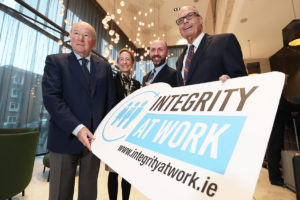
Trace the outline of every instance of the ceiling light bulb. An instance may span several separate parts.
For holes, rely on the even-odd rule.
[[[114,30],[110,30],[109,33],[110,36],[113,36],[115,32]]]
[[[138,15],[141,15],[143,13],[140,11],[139,10]]]
[[[108,24],[104,24],[104,29],[108,29],[109,27],[109,25]]]
[[[120,19],[121,22],[123,20],[121,16]]]
[[[141,31],[141,29],[142,28],[138,27],[138,31]]]
[[[110,21],[111,20],[111,16],[109,15],[107,15],[106,18],[107,21]]]
[[[153,13],[151,12],[153,11],[151,7],[149,10],[150,13]]]
[[[136,20],[137,19],[134,15],[133,19]]]
[[[149,14],[147,13],[143,14],[146,16]]]
[[[124,7],[125,6],[125,2],[123,1],[121,1],[120,4],[121,7]]]
[[[153,37],[156,37],[156,34],[153,34]]]
[[[115,22],[119,25],[119,21]]]
[[[117,13],[120,14],[121,14],[121,9],[117,9]]]
[[[137,33],[137,36],[140,36],[140,33]]]
[[[111,16],[112,21],[113,20],[115,19],[115,15],[113,13]]]

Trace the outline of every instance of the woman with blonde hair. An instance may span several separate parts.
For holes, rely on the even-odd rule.
[[[118,103],[127,96],[133,92],[141,87],[141,83],[131,77],[131,70],[135,63],[135,59],[134,58],[133,53],[126,48],[124,48],[120,50],[118,54],[118,58],[117,62],[120,69],[120,73],[119,71],[114,77],[115,88],[116,94],[116,103]],[[108,182],[108,191],[110,200],[117,200],[118,186],[118,174],[109,167],[107,165],[107,170],[109,171]],[[122,180],[121,184],[122,190],[122,199],[124,200],[128,200],[129,198],[131,186],[123,177]]]

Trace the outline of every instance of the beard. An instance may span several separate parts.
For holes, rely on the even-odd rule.
[[[155,67],[161,66],[161,65],[165,63],[166,59],[167,58],[163,58],[159,56],[154,56],[152,57],[151,58],[151,59]],[[154,57],[155,59],[157,57],[161,59],[157,61],[154,61]]]

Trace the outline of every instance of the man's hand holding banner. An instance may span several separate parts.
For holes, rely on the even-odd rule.
[[[92,150],[99,158],[151,199],[234,199],[238,200],[251,199],[261,167],[283,86],[284,80],[284,74],[277,72],[263,74],[227,80],[224,84],[219,81],[182,87],[172,88],[168,85],[163,83],[153,84],[135,92],[116,105],[100,124],[95,134],[96,139],[92,144]]]

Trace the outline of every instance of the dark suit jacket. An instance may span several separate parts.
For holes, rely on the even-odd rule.
[[[233,78],[241,76],[246,76],[247,74],[244,63],[240,46],[236,38],[233,34],[229,34],[209,35],[205,34],[192,59],[186,83],[186,85],[189,85],[207,82],[216,81],[221,75],[226,74]],[[178,82],[183,86],[183,80],[181,72],[183,65],[183,61],[184,57],[187,47],[180,56],[177,61],[176,66],[178,73]]]
[[[100,122],[113,106],[115,101],[114,84],[110,65],[100,58],[92,55],[91,60],[90,86],[87,82],[83,73],[83,70],[74,53],[73,52],[68,54],[57,54],[47,56],[42,83],[43,101],[46,108],[51,116],[48,134],[48,149],[53,152],[62,153],[80,153],[84,148],[83,144],[71,132],[80,124],[84,124],[92,133],[95,130]]]
[[[121,82],[121,75],[122,74],[118,73],[114,76],[113,80],[114,80],[116,95],[116,104],[120,102],[120,101],[126,97],[125,95],[125,91],[126,92],[124,87]],[[141,87],[141,86],[140,82],[134,79],[133,80],[133,85],[132,92],[133,92]]]
[[[166,64],[159,72],[156,76],[152,82],[153,83],[161,82],[168,83],[170,86],[175,87],[179,86],[179,84],[177,82],[177,71],[174,69],[170,67]],[[150,70],[143,78],[143,82],[142,85],[145,86],[146,86],[145,83],[148,79],[149,76],[151,72]]]

